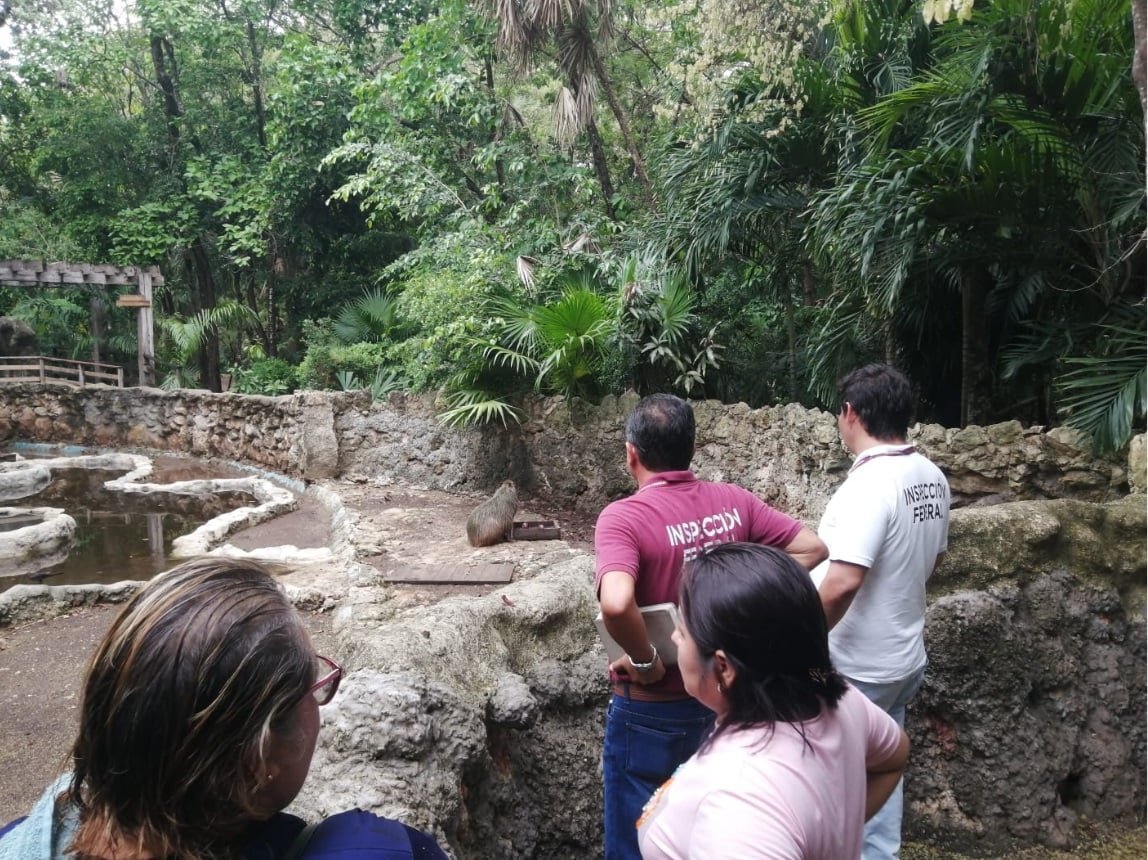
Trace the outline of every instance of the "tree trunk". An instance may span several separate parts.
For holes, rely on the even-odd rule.
[[[641,185],[647,203],[652,205],[654,197],[652,187],[646,171],[644,159],[632,135],[628,119],[619,101],[608,73],[597,50],[592,48],[589,53],[597,79],[616,119],[631,160],[635,172]]]
[[[245,23],[246,36],[251,54],[251,87],[256,120],[257,137],[261,148],[267,150],[265,107],[262,86],[261,52],[252,22],[248,19]]]
[[[988,351],[988,333],[985,328],[984,303],[984,280],[980,271],[975,269],[966,269],[961,276],[961,426],[983,422],[988,419],[989,385],[991,381]]]
[[[495,87],[493,67],[493,56],[489,53],[484,56],[484,67],[485,83],[492,100],[495,95]],[[503,160],[500,156],[496,156],[494,163],[497,180],[501,188],[506,188],[506,178]],[[501,131],[498,117],[493,120],[490,135],[490,143],[496,143],[501,137]]]
[[[267,286],[268,320],[266,330],[266,341],[264,345],[265,354],[270,358],[277,357],[278,324],[276,303],[278,297],[277,276],[278,262],[273,253],[268,275]]]
[[[803,300],[804,306],[809,307],[815,306],[817,302],[816,286],[815,281],[812,261],[808,260],[804,260],[802,264],[802,280]]]
[[[590,117],[586,126],[586,130],[590,148],[592,160],[603,197],[605,214],[612,220],[616,220],[613,200],[615,193],[612,183],[604,149],[598,129],[592,117]]]
[[[200,239],[191,249],[194,262],[195,302],[199,310],[212,310],[216,304],[216,285],[208,254],[204,244],[204,239]],[[201,386],[213,392],[220,392],[222,388],[220,373],[219,344],[218,336],[213,330],[205,333],[198,357]]]
[[[799,402],[797,363],[796,330],[794,304],[789,286],[789,281],[787,277],[782,285],[781,296],[784,305],[787,335],[787,353],[789,397],[790,402]]]
[[[168,61],[172,54],[171,44],[160,35],[152,35],[150,39],[150,51],[157,83],[163,95],[165,114],[168,118],[168,128],[169,142],[174,146],[179,140],[180,132],[177,120],[184,115],[184,110],[180,101],[174,80],[168,70]]]
[[[1146,31],[1148,31],[1148,11],[1143,0],[1132,0],[1132,12],[1134,39],[1134,54],[1132,66],[1132,77],[1139,93],[1145,121],[1148,124],[1148,44],[1146,44]]]

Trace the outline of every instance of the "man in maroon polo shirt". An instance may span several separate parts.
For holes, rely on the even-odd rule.
[[[606,629],[627,653],[609,667],[614,690],[607,716],[603,760],[606,860],[640,860],[635,824],[648,797],[696,750],[712,720],[712,712],[686,694],[678,668],[665,666],[650,642],[639,607],[677,601],[681,567],[707,546],[742,540],[779,547],[809,569],[827,556],[827,549],[813,531],[736,485],[700,481],[688,470],[694,451],[695,423],[691,406],[676,396],[660,394],[643,398],[626,421],[626,466],[639,485],[636,494],[609,504],[599,515],[595,531],[596,587]]]

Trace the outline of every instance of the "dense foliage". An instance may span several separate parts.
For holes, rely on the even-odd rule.
[[[443,390],[445,422],[514,421],[517,398],[531,390],[592,398],[629,387],[766,404],[790,400],[831,407],[836,376],[861,361],[891,360],[909,371],[920,393],[920,418],[953,425],[1007,420],[1077,424],[1102,447],[1118,447],[1145,422],[1145,95],[1132,66],[1139,39],[1128,0],[691,0],[646,4],[620,0],[228,0],[39,0],[15,6],[0,28],[0,257],[161,266],[167,282],[156,293],[160,372],[166,383],[280,395],[302,387]],[[29,321],[47,352],[133,364],[135,318],[102,289],[0,289],[0,311]]]

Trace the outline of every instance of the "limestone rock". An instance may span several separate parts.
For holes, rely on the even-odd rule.
[[[490,492],[507,478],[515,481],[524,499],[539,498],[559,508],[594,513],[610,501],[633,492],[633,483],[624,466],[623,425],[638,396],[632,392],[593,405],[577,399],[533,398],[523,403],[528,417],[520,428],[443,429],[436,417],[442,407],[433,396],[398,395],[374,404],[364,392],[305,392],[280,398],[201,392],[16,385],[0,388],[0,437],[112,447],[129,445],[246,462],[309,481],[338,474],[361,474],[384,483],[448,490]],[[852,461],[839,442],[834,415],[792,404],[756,409],[707,401],[696,404],[698,446],[693,469],[703,478],[736,481],[787,512],[814,524]],[[955,504],[1064,497],[1104,502],[1125,492],[1125,462],[1093,455],[1074,430],[1023,428],[1015,421],[984,428],[945,429],[931,424],[911,427],[910,436],[949,476]]]
[[[1129,446],[1127,474],[1130,488],[1133,492],[1142,494],[1148,491],[1148,436],[1140,434],[1132,438]]]
[[[486,718],[490,723],[515,728],[529,728],[536,723],[539,715],[540,707],[538,700],[532,695],[530,687],[524,678],[514,673],[506,673],[499,677],[486,706]]]
[[[76,528],[76,521],[59,508],[37,507],[33,508],[0,508],[0,577],[22,574],[33,573],[63,561],[70,550]]]
[[[331,477],[337,473],[339,464],[339,441],[335,431],[335,418],[331,401],[327,398],[312,392],[304,392],[294,396],[299,418],[299,430],[297,438],[301,474],[305,479],[314,480]],[[250,435],[258,439],[258,429]]]
[[[29,461],[18,461],[10,463],[0,463],[0,501],[16,500],[37,494],[51,483],[51,471],[42,465]]]
[[[1005,850],[1012,841],[1064,845],[1077,817],[1106,818],[1142,807],[1145,788],[1145,641],[1143,620],[1126,606],[1115,586],[1085,583],[1063,570],[1040,575],[1023,585],[1001,583],[984,591],[961,591],[942,597],[929,608],[926,632],[930,661],[925,688],[910,711],[908,730],[915,746],[906,785],[910,830],[917,838],[938,839],[951,849],[976,851]]]

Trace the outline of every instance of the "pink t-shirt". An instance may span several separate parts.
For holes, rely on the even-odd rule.
[[[791,723],[776,723],[772,737],[761,727],[719,734],[708,748],[686,761],[649,801],[638,824],[642,860],[856,860],[862,853],[867,765],[885,763],[896,751],[902,734],[895,721],[851,686],[834,710],[804,724],[811,751]]]
[[[595,530],[596,592],[605,573],[618,570],[635,578],[635,597],[639,607],[668,602],[677,603],[682,564],[694,558],[700,550],[716,544],[739,541],[759,543],[783,548],[790,543],[803,526],[800,522],[768,506],[744,488],[730,484],[699,481],[689,470],[659,473],[642,485],[634,495],[611,503],[599,515]],[[668,693],[685,692],[677,667],[668,667],[665,679],[647,689]]]

